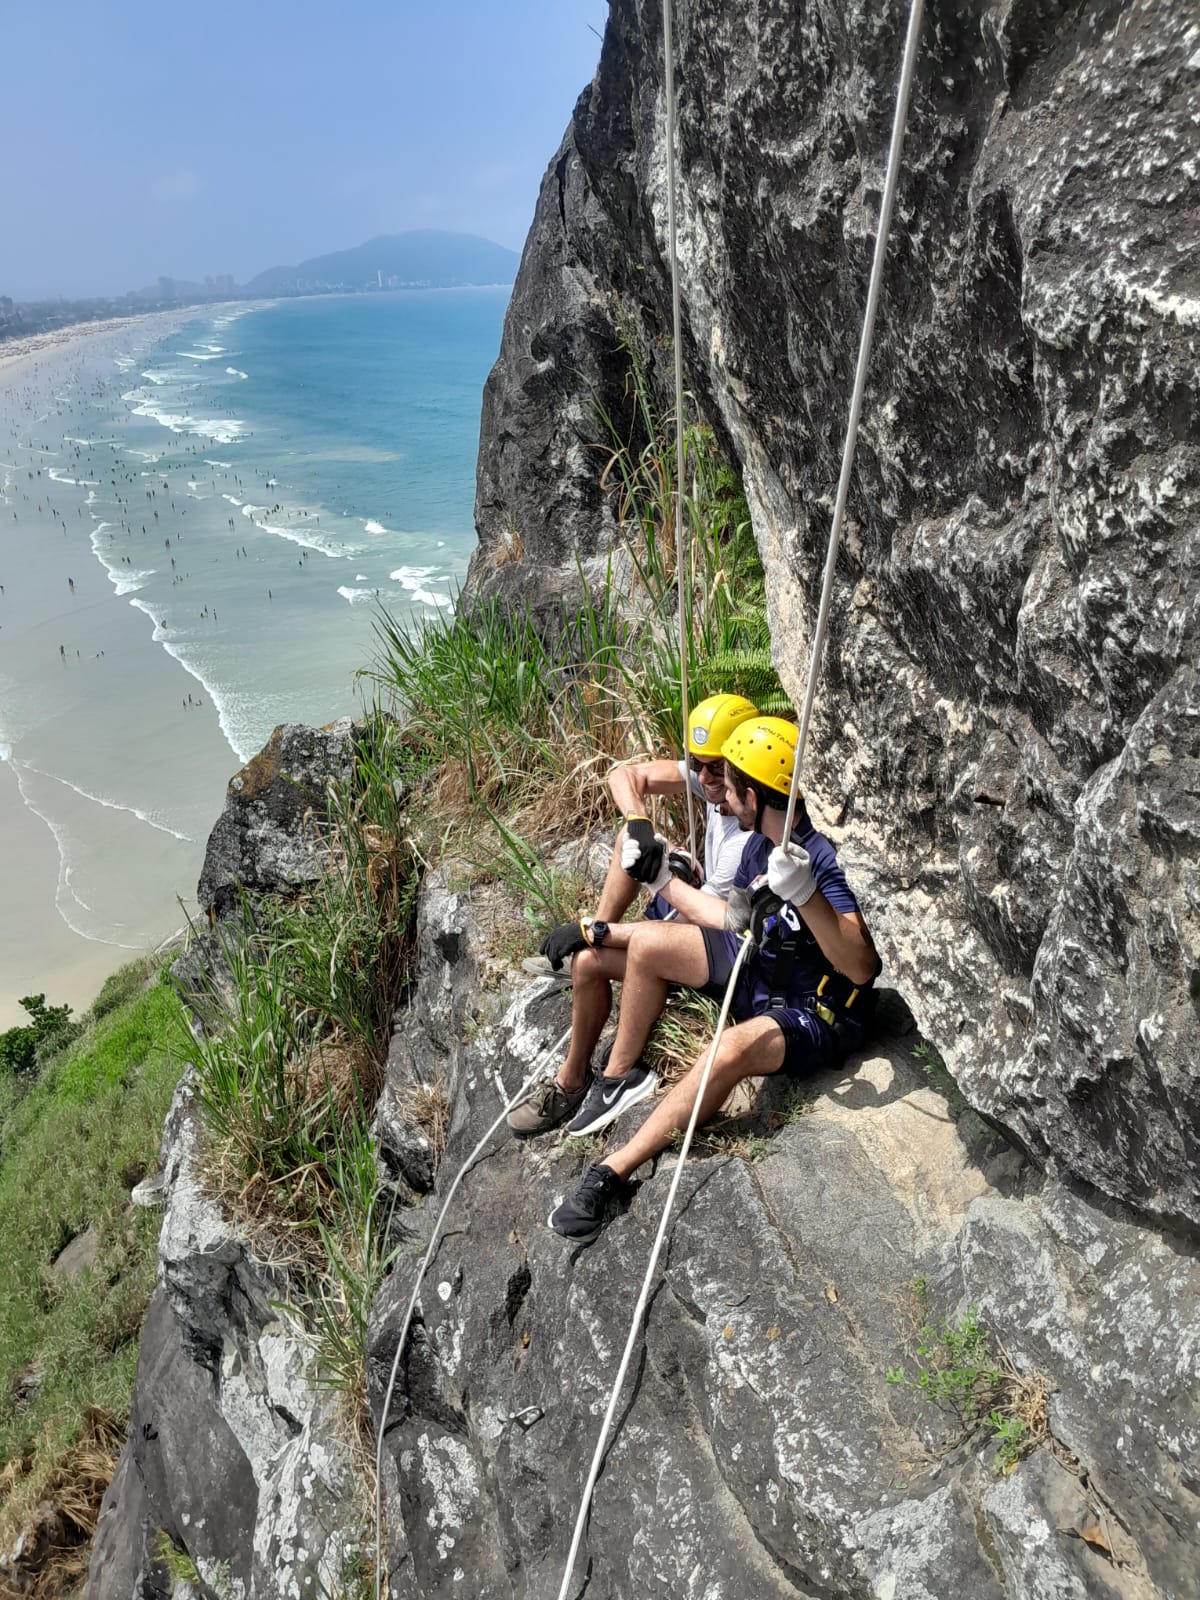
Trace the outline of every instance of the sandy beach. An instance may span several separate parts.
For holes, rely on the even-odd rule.
[[[81,642],[75,705],[57,717],[59,727],[78,717],[78,733],[57,732],[30,755],[15,755],[5,732],[0,737],[0,1029],[27,1021],[18,998],[36,992],[80,1010],[93,999],[105,977],[128,959],[172,933],[184,919],[172,877],[155,893],[152,874],[172,871],[175,863],[155,844],[173,841],[152,832],[144,844],[136,820],[101,795],[92,800],[66,792],[60,775],[68,763],[47,756],[64,737],[74,745],[111,741],[118,761],[120,745],[136,736],[125,725],[148,715],[139,695],[125,713],[105,696],[91,704],[98,683],[84,668]],[[46,632],[48,661],[58,650],[48,639],[66,630],[57,617],[66,583],[57,568],[68,566],[73,587],[67,592],[77,611],[88,606],[89,628],[75,631],[92,657],[129,655],[133,671],[159,687],[151,698],[175,706],[191,682],[181,670],[170,675],[128,605],[113,606],[109,583],[77,536],[69,558],[46,539],[47,501],[26,506],[8,481],[26,459],[11,448],[68,388],[85,386],[95,373],[110,374],[117,352],[151,346],[188,321],[195,312],[173,311],[78,325],[0,344],[0,458],[7,467],[0,561],[0,693],[6,729],[30,730],[37,719],[20,637]],[[79,934],[63,917],[71,893],[70,866],[64,856],[68,830],[95,840],[97,847],[128,854],[131,897],[145,894],[147,913],[124,938],[118,930],[105,939]],[[200,747],[200,761],[182,764],[182,782],[204,766],[228,777],[239,765],[211,718],[206,727],[198,715],[188,725],[189,740]],[[205,783],[207,820],[215,820],[221,782]],[[190,865],[180,889],[190,893],[195,877]],[[195,858],[202,841],[184,847]]]
[[[196,314],[194,309],[182,309],[72,324],[36,335],[7,339],[0,343],[0,390],[17,382],[32,359],[49,356],[56,352],[68,355],[71,347],[114,334],[138,336],[144,334],[161,337],[185,323]]]
[[[379,605],[403,625],[450,611],[475,541],[472,514],[480,392],[499,340],[505,292],[427,292],[268,303],[235,303],[62,330],[0,352],[0,1028],[23,1021],[18,997],[31,993],[85,1007],[108,971],[176,931],[193,904],[203,853],[230,779],[284,721],[318,725],[362,709]]]

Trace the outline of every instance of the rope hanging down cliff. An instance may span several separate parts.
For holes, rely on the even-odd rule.
[[[783,838],[791,839],[802,761],[817,681],[820,675],[832,587],[861,412],[861,407],[902,153],[910,92],[923,17],[923,0],[912,0],[897,93],[888,163],[842,459],[840,479],[825,568],[825,576],[814,638]],[[712,1065],[727,1021],[730,1004],[749,945],[748,935],[742,942],[727,985],[718,1022],[692,1108],[659,1225],[587,1477],[557,1600],[567,1600],[573,1571],[617,1405],[646,1308],[673,1204],[690,1148]],[[671,0],[663,0],[664,42],[668,62],[667,83],[671,95]],[[675,334],[677,386],[681,387],[678,321]],[[670,239],[672,280],[677,283],[673,230]],[[669,98],[666,112],[668,131],[672,125],[674,108]],[[680,650],[682,660],[686,646],[681,610]]]
[[[433,1257],[447,1213],[461,1181],[511,1110],[528,1097],[551,1055],[562,1049],[571,1034],[569,1029],[546,1051],[542,1053],[514,1095],[503,1103],[501,1110],[463,1163],[452,1183],[437,1218],[415,1279],[399,1334],[378,1423],[375,1463],[375,1600],[382,1600],[384,1568],[382,1546],[382,1471],[384,1443],[391,1404],[402,1358],[424,1277]]]
[[[681,306],[677,252],[675,131],[676,103],[674,80],[674,59],[670,0],[664,0],[665,128],[667,182],[668,248],[671,280],[676,434],[676,477],[674,501],[674,516],[680,664],[682,726],[685,759],[690,710],[689,701],[687,603],[691,595],[690,575],[684,573],[683,502],[685,463],[681,314]],[[684,790],[688,830],[688,843],[691,861],[698,862],[695,811],[690,782]]]

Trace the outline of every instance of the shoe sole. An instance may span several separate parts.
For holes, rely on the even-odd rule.
[[[586,1234],[564,1234],[553,1225],[553,1214],[559,1208],[555,1207],[547,1218],[547,1226],[559,1236],[573,1243],[582,1244],[592,1242],[602,1230],[603,1223],[598,1222],[593,1230]]]
[[[567,1128],[564,1133],[564,1137],[584,1137],[600,1130],[619,1118],[625,1111],[638,1104],[654,1093],[658,1085],[657,1075],[649,1075],[640,1088],[625,1095],[611,1108],[606,1108],[584,1127],[576,1128]]]
[[[530,976],[555,979],[569,985],[572,981],[570,965],[566,964],[556,972],[548,959],[543,957],[533,957],[524,959],[520,964],[522,971]]]

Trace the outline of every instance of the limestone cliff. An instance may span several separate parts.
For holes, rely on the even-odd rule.
[[[1063,0],[932,5],[927,15],[807,785],[868,897],[889,967],[974,1105],[999,1121],[1044,1165],[1185,1231],[1199,1224],[1200,679],[1197,675],[1200,441],[1196,382],[1200,302],[1194,243],[1200,223],[1200,41],[1186,7],[1159,0],[1134,7]],[[770,0],[748,7],[696,0],[679,15],[680,256],[686,386],[741,468],[767,570],[776,666],[799,704],[870,259],[904,23],[903,8],[855,0]],[[570,580],[575,558],[605,548],[609,514],[596,483],[592,397],[619,401],[619,340],[634,337],[651,362],[669,359],[660,7],[648,0],[615,0],[598,72],[547,175],[484,404],[473,586],[480,592]]]
[[[691,1166],[577,1570],[576,1595],[837,1600],[1185,1600],[1196,1592],[1200,1503],[1200,1191],[1196,1163],[1200,775],[1197,616],[1196,238],[1200,32],[1178,5],[984,1],[930,8],[808,781],[918,1025],[814,1083],[811,1110],[785,1118],[769,1085],[765,1159],[711,1154]],[[897,8],[813,0],[691,1],[679,11],[684,349],[689,390],[742,472],[768,574],[776,661],[799,697],[870,253],[903,23]],[[543,1221],[586,1157],[549,1138],[495,1141],[465,1181],[423,1295],[385,1435],[384,1488],[395,1596],[546,1600],[556,1595],[582,1482],[667,1183],[665,1162],[591,1249],[571,1250]],[[160,1528],[195,1557],[207,1593],[261,1597],[335,1592],[362,1521],[338,1427],[301,1344],[275,1308],[287,1288],[197,1187],[193,1116],[184,1090],[168,1129],[161,1290],[147,1333],[130,1442],[99,1531],[89,1600],[166,1592],[152,1543]],[[594,398],[620,405],[628,337],[660,372],[668,354],[660,14],[647,0],[615,0],[598,72],[547,175],[483,411],[473,591],[539,597],[567,588],[614,537],[591,449]],[[371,1318],[371,1396],[376,1418],[416,1260],[450,1180],[533,1060],[565,1027],[568,999],[560,983],[495,973],[480,945],[481,905],[443,870],[422,895],[417,986],[396,1024],[379,1124],[384,1179],[428,1195]],[[1011,1475],[993,1471],[993,1451],[885,1376],[913,1352],[913,1280],[924,1278],[933,1317],[977,1307],[1018,1372],[1045,1386],[1048,1437]],[[218,826],[206,892],[303,869],[255,778]],[[410,1085],[438,1080],[450,1098],[441,1160],[403,1124]],[[956,1116],[922,1070],[937,1049],[973,1108]]]

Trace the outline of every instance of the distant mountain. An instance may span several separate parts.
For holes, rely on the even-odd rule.
[[[240,293],[249,297],[387,288],[438,287],[512,283],[519,259],[518,253],[479,236],[422,230],[375,238],[358,247],[313,258],[296,265],[270,268],[241,287]]]

